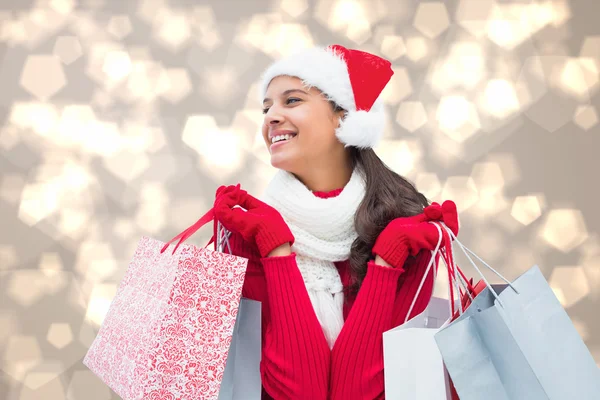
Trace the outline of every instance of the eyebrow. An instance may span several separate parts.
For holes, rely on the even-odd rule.
[[[288,89],[282,93],[282,96],[285,96],[291,93],[296,92],[300,92],[304,94],[309,94],[303,90],[299,89]],[[272,100],[270,98],[266,98],[263,100],[263,104],[267,102]]]

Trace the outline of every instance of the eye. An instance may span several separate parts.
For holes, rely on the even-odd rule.
[[[286,104],[289,104],[293,102],[300,101],[302,100],[298,98],[294,98],[290,97],[292,98],[288,98],[286,102]]]
[[[263,108],[262,112],[264,113],[262,114],[266,114],[269,110],[269,108]]]

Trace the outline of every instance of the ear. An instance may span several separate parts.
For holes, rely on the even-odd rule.
[[[336,118],[336,128],[339,128],[341,124],[341,123],[345,118],[347,114],[347,111],[342,109],[341,110],[335,111],[334,114],[334,118]]]

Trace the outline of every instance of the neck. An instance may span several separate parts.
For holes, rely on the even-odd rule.
[[[311,192],[330,192],[340,188],[344,188],[349,181],[351,177],[353,170],[350,162],[347,162],[342,165],[326,165],[319,167],[312,166],[312,167],[301,173],[293,173],[299,181],[301,181]]]

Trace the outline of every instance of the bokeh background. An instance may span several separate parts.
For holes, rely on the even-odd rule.
[[[411,179],[431,200],[455,199],[461,211],[461,241],[511,279],[538,263],[596,360],[600,363],[600,213],[598,206],[600,127],[598,122],[600,51],[600,4],[597,0],[525,1],[475,0],[420,1],[414,0],[217,0],[203,1],[145,0],[0,0],[0,399],[103,400],[119,398],[81,363],[97,332],[140,237],[145,234],[166,241],[190,225],[209,208],[218,185],[241,183],[251,194],[260,195],[274,172],[259,132],[262,116],[256,90],[261,71],[272,61],[304,46],[336,43],[373,52],[392,60],[395,73],[384,94],[390,117],[384,142],[375,150],[391,168]],[[193,244],[206,245],[212,231],[207,226],[190,239]],[[445,286],[441,280],[436,290],[443,297]]]

